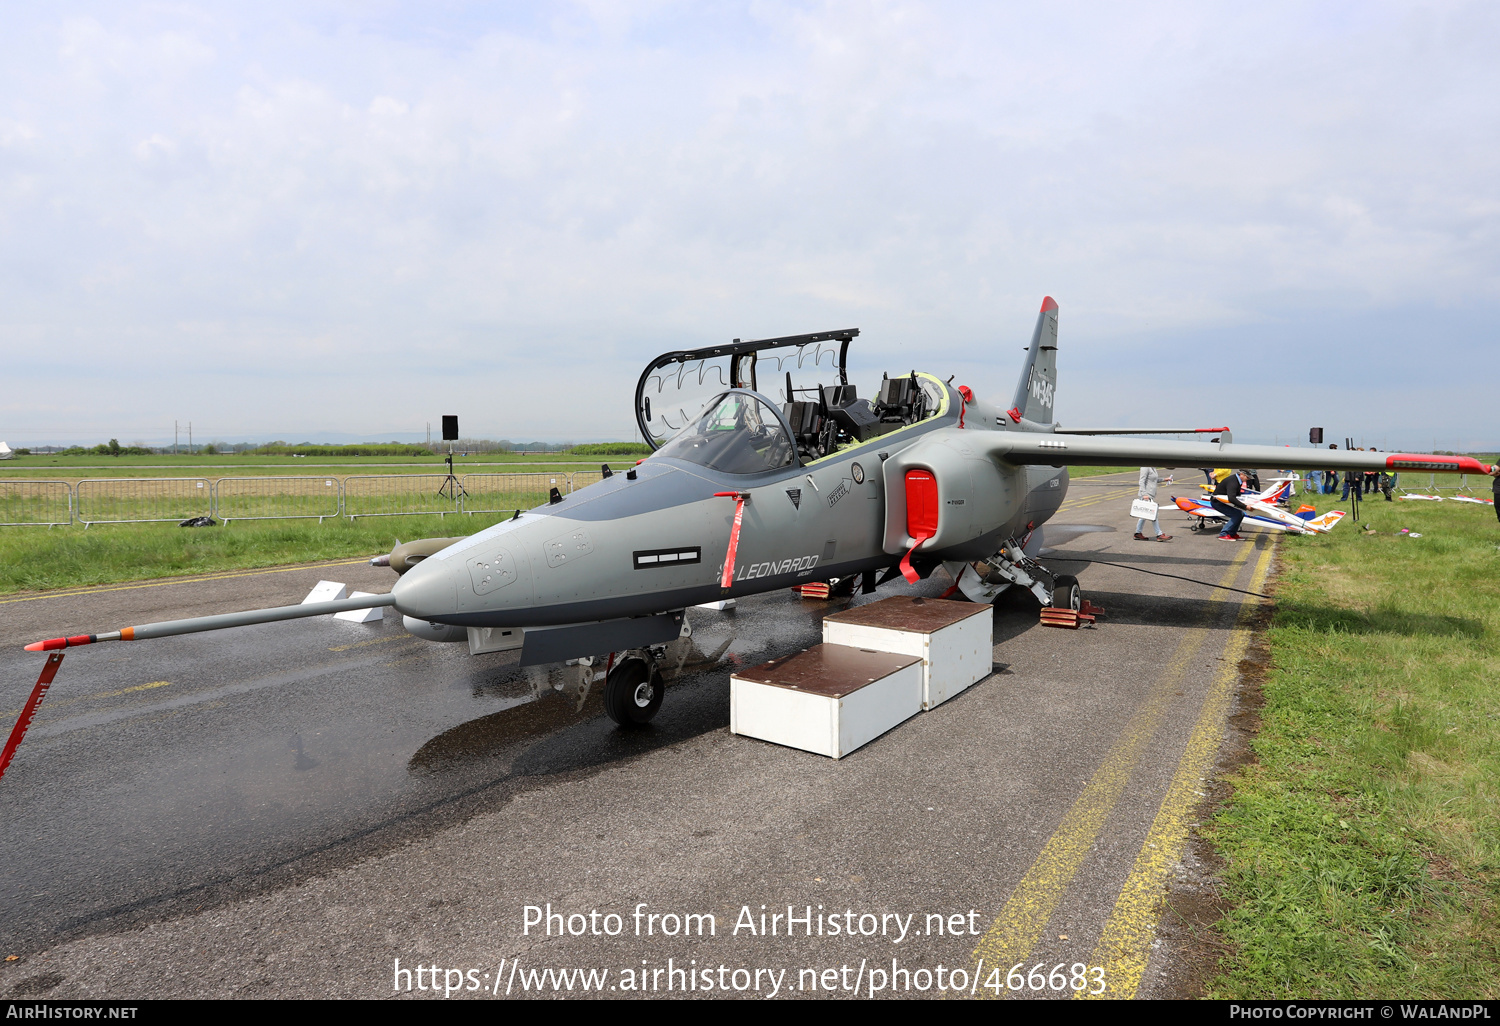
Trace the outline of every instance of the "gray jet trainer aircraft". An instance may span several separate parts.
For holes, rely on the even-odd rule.
[[[604,480],[465,538],[409,543],[380,558],[401,574],[390,594],[167,622],[36,643],[27,649],[43,651],[109,640],[136,640],[379,606],[394,606],[411,633],[432,641],[467,641],[474,653],[520,648],[523,666],[577,659],[589,667],[607,659],[605,709],[620,724],[646,723],[661,706],[663,688],[657,666],[667,643],[687,633],[685,609],[818,580],[871,591],[900,573],[915,582],[945,563],[963,595],[986,602],[1011,585],[1029,590],[1042,604],[1080,608],[1079,583],[1034,561],[1042,528],[1068,494],[1068,465],[1276,467],[1293,460],[1300,467],[1349,471],[1386,470],[1491,473],[1472,458],[1237,445],[1226,428],[1213,443],[1101,437],[1108,430],[1065,429],[1054,422],[1058,309],[1051,297],[1043,301],[1014,397],[1004,410],[928,373],[886,377],[872,402],[849,385],[845,359],[856,329],[744,342],[662,355],[648,366],[636,387],[636,419],[655,452],[632,469]],[[804,373],[809,361],[815,373],[836,373],[837,383],[795,388],[789,365]],[[787,371],[772,380],[783,401],[775,402],[756,383],[760,363]]]

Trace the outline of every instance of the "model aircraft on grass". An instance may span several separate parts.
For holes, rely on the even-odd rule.
[[[1249,511],[1242,522],[1242,526],[1302,534],[1327,533],[1347,515],[1344,511],[1335,510],[1319,515],[1314,507],[1304,505],[1294,512],[1289,512],[1266,501],[1252,497],[1253,493],[1240,495]],[[1173,496],[1172,500],[1177,507],[1194,518],[1192,530],[1201,530],[1227,522],[1226,515],[1203,499]]]
[[[1475,496],[1454,495],[1446,497],[1447,501],[1494,506],[1494,500]],[[1400,500],[1416,500],[1441,502],[1445,500],[1445,496],[1416,493],[1407,493],[1395,497]]]
[[[1265,488],[1259,491],[1245,490],[1240,493],[1243,501],[1254,499],[1274,505],[1285,505],[1291,494],[1293,478],[1275,478],[1267,484]],[[1214,487],[1206,484],[1200,484],[1199,488],[1206,493],[1212,493]]]
[[[857,329],[748,341],[664,354],[649,364],[635,388],[635,417],[655,452],[633,468],[465,538],[407,543],[387,557],[400,579],[383,595],[194,618],[40,641],[27,649],[47,651],[105,641],[140,640],[380,606],[395,608],[410,633],[436,642],[467,642],[473,654],[519,648],[523,666],[575,660],[588,667],[605,666],[605,709],[622,725],[650,721],[663,701],[659,666],[668,644],[689,631],[684,612],[694,606],[833,578],[869,593],[899,574],[914,583],[945,565],[965,595],[985,600],[1010,587],[1024,588],[1045,606],[1079,609],[1083,600],[1076,577],[1055,573],[1029,553],[1068,493],[1068,465],[1199,467],[1283,465],[1286,448],[1234,444],[1225,430],[1216,443],[1109,436],[1122,429],[1066,429],[1056,423],[1058,305],[1044,299],[1014,393],[1007,403],[987,401],[943,376],[915,371],[884,377],[874,397],[861,397],[848,378],[846,358]],[[1467,457],[1311,450],[1297,453],[1302,466],[1342,471],[1387,470],[1488,473],[1490,469]]]

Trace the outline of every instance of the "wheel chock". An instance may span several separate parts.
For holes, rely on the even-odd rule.
[[[1095,615],[1084,611],[1061,608],[1046,607],[1041,610],[1040,623],[1045,626],[1074,630],[1084,626],[1094,626]]]

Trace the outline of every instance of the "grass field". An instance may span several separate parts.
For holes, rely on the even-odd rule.
[[[63,529],[12,528],[0,532],[0,593],[79,586],[350,557],[370,556],[389,551],[398,542],[430,537],[458,537],[480,530],[507,516],[449,515],[328,520],[320,526],[315,520],[247,521],[216,528],[183,528],[162,524],[125,524]]]
[[[1208,995],[1247,998],[1500,997],[1500,673],[1500,531],[1492,507],[1456,503],[1383,502],[1365,502],[1360,524],[1346,520],[1327,537],[1284,539],[1260,732],[1253,745],[1257,759],[1236,773],[1232,796],[1211,827],[1210,837],[1226,860],[1225,895],[1232,907],[1218,930],[1231,949]],[[1400,536],[1404,526],[1422,537]]]

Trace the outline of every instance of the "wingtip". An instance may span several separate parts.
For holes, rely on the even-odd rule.
[[[1050,311],[1054,311],[1058,309],[1058,304],[1051,296],[1044,296],[1040,312],[1044,313]]]

